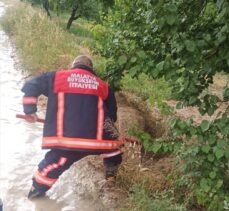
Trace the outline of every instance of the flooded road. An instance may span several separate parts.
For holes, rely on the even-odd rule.
[[[31,179],[37,168],[37,165],[43,157],[46,151],[40,149],[43,125],[40,123],[31,124],[15,117],[17,113],[23,113],[22,102],[22,93],[20,90],[24,82],[24,77],[22,73],[16,65],[17,58],[14,48],[10,42],[9,38],[0,27],[0,196],[3,201],[4,211],[95,211],[116,210],[117,198],[119,194],[107,192],[103,187],[104,181],[104,175],[101,160],[93,157],[86,158],[78,162],[62,175],[57,182],[51,189],[44,198],[31,201],[26,198],[32,183]],[[0,0],[0,18],[6,10],[6,6]],[[42,113],[37,114],[41,117],[45,115]]]

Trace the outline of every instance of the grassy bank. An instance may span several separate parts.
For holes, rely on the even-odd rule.
[[[165,193],[160,194],[156,194],[152,197],[148,191],[147,192],[147,188],[144,188],[144,185],[134,185],[132,189],[132,193],[130,197],[128,204],[127,202],[127,207],[122,210],[123,211],[171,211],[186,211],[186,208],[181,205],[175,204],[173,203],[171,199],[169,199],[167,194]]]
[[[84,53],[89,54],[88,49],[84,48],[83,39],[72,34],[66,31],[58,24],[47,18],[46,14],[38,8],[34,9],[29,5],[18,3],[16,7],[11,7],[1,21],[4,29],[11,35],[14,41],[20,57],[25,69],[33,73],[48,70],[67,68],[74,58],[74,57],[80,53]]]

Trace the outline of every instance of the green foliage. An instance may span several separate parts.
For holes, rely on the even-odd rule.
[[[76,22],[78,23],[73,24],[73,28],[72,26],[69,32],[72,33],[78,37],[82,37],[82,39],[87,40],[87,38],[92,38],[91,32],[90,29],[90,22],[87,21],[83,19],[80,19]]]
[[[95,47],[100,54],[109,59],[107,70],[110,74],[110,80],[114,86],[120,86],[119,82],[126,73],[134,78],[144,73],[156,79],[164,78],[172,88],[172,96],[181,102],[177,103],[177,108],[188,106],[197,106],[201,114],[213,115],[221,100],[217,96],[204,93],[213,81],[213,76],[218,72],[229,73],[229,45],[229,2],[225,0],[188,1],[178,0],[149,0],[145,1],[117,0],[114,10],[110,11],[102,26],[98,26],[102,31],[93,33],[98,41]],[[183,144],[178,157],[183,159],[181,183],[188,187],[190,193],[182,195],[184,201],[191,196],[189,201],[193,201],[209,210],[223,210],[228,202],[229,189],[226,185],[229,141],[228,140],[229,122],[228,111],[223,111],[211,121],[203,120],[200,125],[195,125],[191,119],[186,121],[176,120],[172,121],[174,136],[186,138],[192,142]],[[228,101],[229,97],[228,87],[225,87],[223,95],[224,101]],[[162,144],[158,142],[153,151],[160,151]]]
[[[151,1],[129,1],[118,0],[115,8],[104,21],[103,26],[103,32],[94,34],[98,41],[97,46],[97,50],[110,61],[107,66],[107,70],[110,74],[114,85],[118,86],[124,72],[127,71],[133,78],[143,72],[155,78],[164,77],[172,86],[172,92],[176,98],[185,102],[185,105],[196,105],[200,106],[203,104],[212,105],[210,96],[200,100],[199,96],[203,90],[207,88],[212,81],[212,77],[216,72],[223,71],[228,72],[227,60],[228,56],[227,46],[229,29],[227,24],[228,20],[226,13],[229,7],[229,3],[225,1],[215,3],[212,1],[205,1],[197,2],[193,0],[188,3],[182,0],[176,1],[163,1],[159,0]],[[216,109],[213,105],[210,109],[203,105],[201,108],[202,113],[212,113]]]
[[[122,209],[123,211],[127,210],[136,211],[185,211],[186,209],[181,205],[176,204],[166,195],[158,197],[156,195],[153,197],[149,196],[151,195],[143,185],[138,184],[138,185],[133,186],[132,190],[132,194],[130,195],[129,204],[128,208],[124,209]]]
[[[229,187],[227,182],[228,178],[227,174],[229,157],[229,117],[224,113],[221,118],[216,119],[211,122],[203,120],[200,125],[194,125],[192,120],[186,121],[182,121],[178,119],[174,119],[172,122],[173,130],[175,136],[186,135],[187,139],[192,139],[192,145],[188,141],[179,152],[179,157],[185,160],[182,166],[182,172],[184,176],[178,180],[181,189],[186,188],[192,193],[194,198],[198,204],[203,205],[208,207],[208,210],[223,210],[224,204],[228,202]]]
[[[157,154],[164,153],[176,153],[181,148],[182,144],[182,142],[175,140],[170,139],[172,138],[161,138],[153,140],[152,141],[151,135],[143,131],[139,130],[135,128],[131,128],[130,130],[129,128],[128,134],[132,136],[137,137],[141,142],[145,151],[148,152],[159,153]]]
[[[100,1],[98,0],[62,0],[63,5],[65,6],[65,10],[70,12],[73,8],[73,7],[77,8],[77,15],[81,15],[79,16],[89,20],[98,20],[99,18],[99,12],[102,8],[102,5]],[[60,0],[56,0],[54,1],[58,1]]]

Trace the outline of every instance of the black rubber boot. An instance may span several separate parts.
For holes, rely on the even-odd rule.
[[[105,188],[113,188],[115,187],[116,179],[117,174],[119,165],[115,165],[117,166],[105,166],[105,175],[106,181]]]
[[[117,174],[119,165],[114,165],[116,166],[106,166],[105,169],[105,176],[106,180],[114,179],[115,181]]]
[[[45,196],[45,192],[40,191],[36,189],[32,186],[30,190],[28,195],[28,199],[32,199],[39,198]]]

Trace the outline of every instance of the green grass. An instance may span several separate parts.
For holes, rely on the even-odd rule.
[[[155,80],[151,79],[146,75],[145,74],[141,74],[138,79],[134,78],[136,79],[131,78],[130,75],[125,75],[122,80],[121,82],[122,86],[122,89],[125,90],[136,93],[140,96],[145,100],[150,99],[150,98],[152,95],[153,94],[157,99],[162,98],[166,99],[167,98],[170,96],[170,89],[168,85],[163,79],[159,80]]]
[[[90,29],[93,23],[80,19],[73,23],[71,30],[67,32],[66,28],[67,16],[64,14],[58,17],[53,15],[51,20],[49,19],[44,11],[38,7],[31,7],[30,5],[19,2],[17,5],[8,9],[4,16],[1,20],[1,24],[6,32],[10,34],[14,41],[22,63],[25,69],[33,74],[34,74],[50,70],[69,68],[74,58],[80,54],[86,54],[91,56],[94,62],[94,66],[96,70],[98,69],[99,74],[103,72],[105,68],[105,60],[98,55],[93,55],[89,49],[90,42],[93,42],[91,35]]]
[[[150,106],[155,106],[160,109],[161,114],[167,115],[171,114],[171,110],[169,106],[166,104],[165,100],[171,97],[171,89],[165,80],[161,79],[159,80],[155,80],[151,79],[146,75],[142,73],[138,78],[131,78],[130,75],[125,75],[122,80],[121,82],[122,86],[122,90],[128,91],[129,92],[134,93],[142,98],[142,100],[147,102]]]
[[[33,8],[30,6],[22,3],[18,3],[18,5],[9,9],[6,13],[1,22],[5,30],[13,37],[23,64],[28,71],[34,72],[40,72],[46,70],[51,70],[64,68],[68,68],[75,56],[81,53],[89,53],[87,49],[85,49],[83,43],[83,39],[72,34],[66,31],[57,24],[48,18],[45,13],[38,8]]]
[[[82,37],[87,39],[88,38],[92,38],[92,35],[91,28],[93,24],[93,22],[88,21],[82,18],[76,19],[78,20],[73,21],[72,25],[69,31],[68,32],[73,34],[77,36],[78,37]],[[52,20],[64,30],[66,30],[67,23],[70,16],[70,14],[65,12],[64,12],[57,16],[56,14],[52,12]]]
[[[132,194],[130,196],[127,204],[128,204],[126,208],[122,209],[122,211],[186,211],[186,208],[183,206],[175,203],[165,194],[161,196],[159,197],[161,198],[157,198],[156,195],[153,197],[150,196],[150,194],[144,186],[140,185],[134,185],[132,190]]]
[[[83,19],[78,19],[77,21],[73,22],[72,26],[69,31],[69,32],[74,34],[75,35],[79,37],[90,38],[92,38],[92,34],[90,29],[91,23]]]

